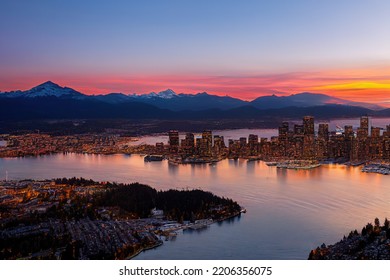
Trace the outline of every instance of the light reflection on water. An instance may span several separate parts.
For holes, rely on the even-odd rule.
[[[141,155],[110,155],[59,154],[38,157],[14,158],[0,159],[0,179],[4,178],[7,170],[9,179],[73,177],[84,177],[102,181],[131,182],[142,182],[158,189],[182,188],[198,188],[210,191],[218,195],[234,199],[247,209],[247,213],[238,218],[219,224],[215,224],[203,231],[187,231],[160,247],[140,254],[136,259],[306,259],[311,249],[323,243],[330,244],[339,240],[352,229],[360,229],[368,222],[372,222],[376,216],[382,220],[386,217],[390,217],[390,176],[362,173],[359,167],[349,167],[342,165],[328,165],[312,170],[286,170],[269,167],[263,162],[248,162],[244,160],[224,160],[214,165],[171,165],[166,161],[145,163]]]

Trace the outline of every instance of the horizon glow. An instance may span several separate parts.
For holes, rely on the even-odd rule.
[[[0,91],[26,90],[48,80],[87,94],[104,94],[113,92],[130,93],[145,93],[161,91],[170,88],[179,93],[192,93],[205,92],[218,95],[227,95],[248,101],[269,94],[288,95],[303,92],[321,93],[348,100],[374,103],[384,106],[390,106],[390,39],[388,35],[390,2],[377,0],[369,1],[328,1],[324,2],[304,0],[296,1],[247,1],[240,3],[233,1],[151,1],[140,2],[130,1],[118,1],[113,4],[109,1],[39,1],[40,5],[31,1],[19,1],[3,0],[0,21],[0,36],[7,39],[0,46]]]

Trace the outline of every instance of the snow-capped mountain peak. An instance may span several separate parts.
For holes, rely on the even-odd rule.
[[[62,87],[50,81],[41,84],[28,90],[24,91],[15,91],[3,93],[5,97],[25,97],[29,98],[42,97],[54,96],[55,97],[62,97],[81,98],[85,96],[83,94],[72,89],[67,87]]]
[[[170,99],[175,97],[178,96],[172,89],[166,89],[168,90],[161,91],[157,93],[155,92],[151,92],[147,94],[142,94],[140,95],[136,94],[130,95],[134,97],[135,97],[151,99],[149,98],[155,98]]]
[[[73,96],[77,96],[82,94],[70,88],[64,87],[62,87],[50,81],[48,81],[24,92],[24,96],[33,97],[56,96],[54,97]]]
[[[157,95],[158,97],[168,99],[175,97],[177,95],[173,90],[169,89],[167,89],[167,90],[159,92]]]

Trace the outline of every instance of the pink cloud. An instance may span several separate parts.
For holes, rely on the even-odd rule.
[[[349,84],[356,82],[375,82],[383,84],[390,84],[390,74],[389,67],[385,68],[351,69],[339,69],[316,72],[298,72],[273,74],[265,73],[254,75],[208,75],[156,75],[118,76],[103,75],[97,76],[89,75],[67,76],[43,75],[26,77],[0,75],[0,91],[19,89],[25,90],[49,79],[61,85],[70,87],[87,94],[103,94],[112,92],[133,93],[145,93],[164,90],[170,88],[179,93],[196,93],[205,91],[211,94],[232,96],[247,100],[251,100],[260,96],[273,94],[280,95],[304,92],[318,92],[341,98],[364,102],[371,102],[381,104],[387,104],[390,90],[385,88],[362,88],[364,89],[332,87],[332,85]]]

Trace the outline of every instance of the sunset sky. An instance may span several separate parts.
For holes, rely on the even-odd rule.
[[[390,1],[382,0],[360,1],[355,0],[303,1],[262,0],[248,1],[211,0],[182,1],[98,1],[50,0],[26,1],[2,0],[0,8],[0,91],[20,89],[24,90],[48,80],[91,94],[115,92],[132,93],[145,93],[170,88],[177,92],[193,93],[205,91],[213,94],[228,95],[248,100],[264,95],[275,94],[279,95],[297,93],[305,91],[324,93],[342,98],[390,106]]]

